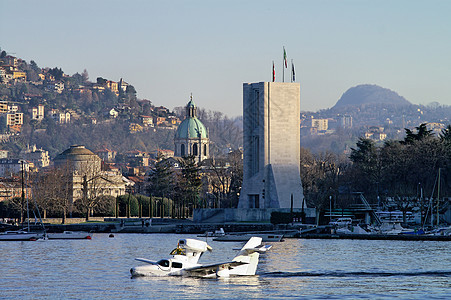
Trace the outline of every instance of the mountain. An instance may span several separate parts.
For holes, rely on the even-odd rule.
[[[359,85],[351,88],[346,91],[337,102],[333,108],[342,108],[348,106],[359,106],[367,104],[387,104],[403,106],[406,105],[410,105],[411,103],[403,97],[399,95],[395,92],[391,90],[375,85],[363,84],[365,85]]]

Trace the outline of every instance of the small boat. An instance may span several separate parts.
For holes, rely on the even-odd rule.
[[[44,233],[30,232],[23,230],[20,230],[16,231],[8,231],[1,233],[0,234],[0,241],[34,241],[39,239],[43,239],[46,235]]]
[[[427,233],[427,235],[442,236],[451,236],[451,226],[447,226],[449,227],[443,227],[437,228]]]
[[[220,230],[216,230],[213,232],[207,232],[203,234],[197,236],[200,237],[220,237],[225,235],[225,232],[223,228],[218,229]]]
[[[354,225],[350,225],[348,226],[342,227],[335,230],[336,234],[350,235],[351,234],[369,234],[369,232],[368,232],[358,225],[352,226]]]
[[[403,228],[399,222],[383,222],[380,227],[379,229],[380,233],[388,235],[398,235],[400,234],[411,233],[413,229]]]
[[[48,240],[49,239],[90,239],[92,238],[92,234],[88,232],[82,231],[65,231],[61,233],[47,233]]]
[[[229,233],[222,236],[217,237],[213,238],[213,241],[234,241],[232,242],[241,241],[246,241],[248,240],[252,237],[258,237],[262,238],[262,242],[281,242],[283,237],[283,234],[279,234],[272,232],[245,232],[241,233]]]

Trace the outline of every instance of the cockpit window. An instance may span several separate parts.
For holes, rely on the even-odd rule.
[[[182,263],[177,262],[173,262],[172,264],[172,268],[182,268]]]
[[[157,262],[158,264],[159,265],[164,267],[168,267],[170,266],[170,262],[168,260],[162,259],[164,260],[161,260]]]

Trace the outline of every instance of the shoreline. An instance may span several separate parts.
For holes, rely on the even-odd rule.
[[[203,234],[206,232],[213,232],[222,227],[226,233],[238,233],[278,231],[291,231],[291,234],[284,238],[309,239],[340,239],[363,240],[393,240],[416,241],[451,241],[451,236],[433,235],[400,234],[398,235],[376,234],[341,234],[319,233],[298,233],[294,234],[292,233],[299,230],[300,226],[275,226],[271,224],[262,224],[252,223],[246,224],[238,223],[218,224],[214,223],[202,224],[153,224],[149,227],[137,225],[120,226],[120,223],[94,223],[58,225],[52,224],[45,224],[46,230],[50,232],[75,231],[86,231],[96,233],[135,233],[148,234],[157,233],[180,234]],[[33,225],[31,230],[42,230],[42,227]]]

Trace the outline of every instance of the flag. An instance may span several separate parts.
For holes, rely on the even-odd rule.
[[[293,61],[292,64],[292,82],[295,82],[295,69]]]
[[[273,80],[271,81],[275,82],[275,69],[274,60],[273,62],[273,72],[272,70]]]
[[[284,47],[283,46],[284,56],[284,60],[285,68],[287,68],[287,57],[286,52]]]

